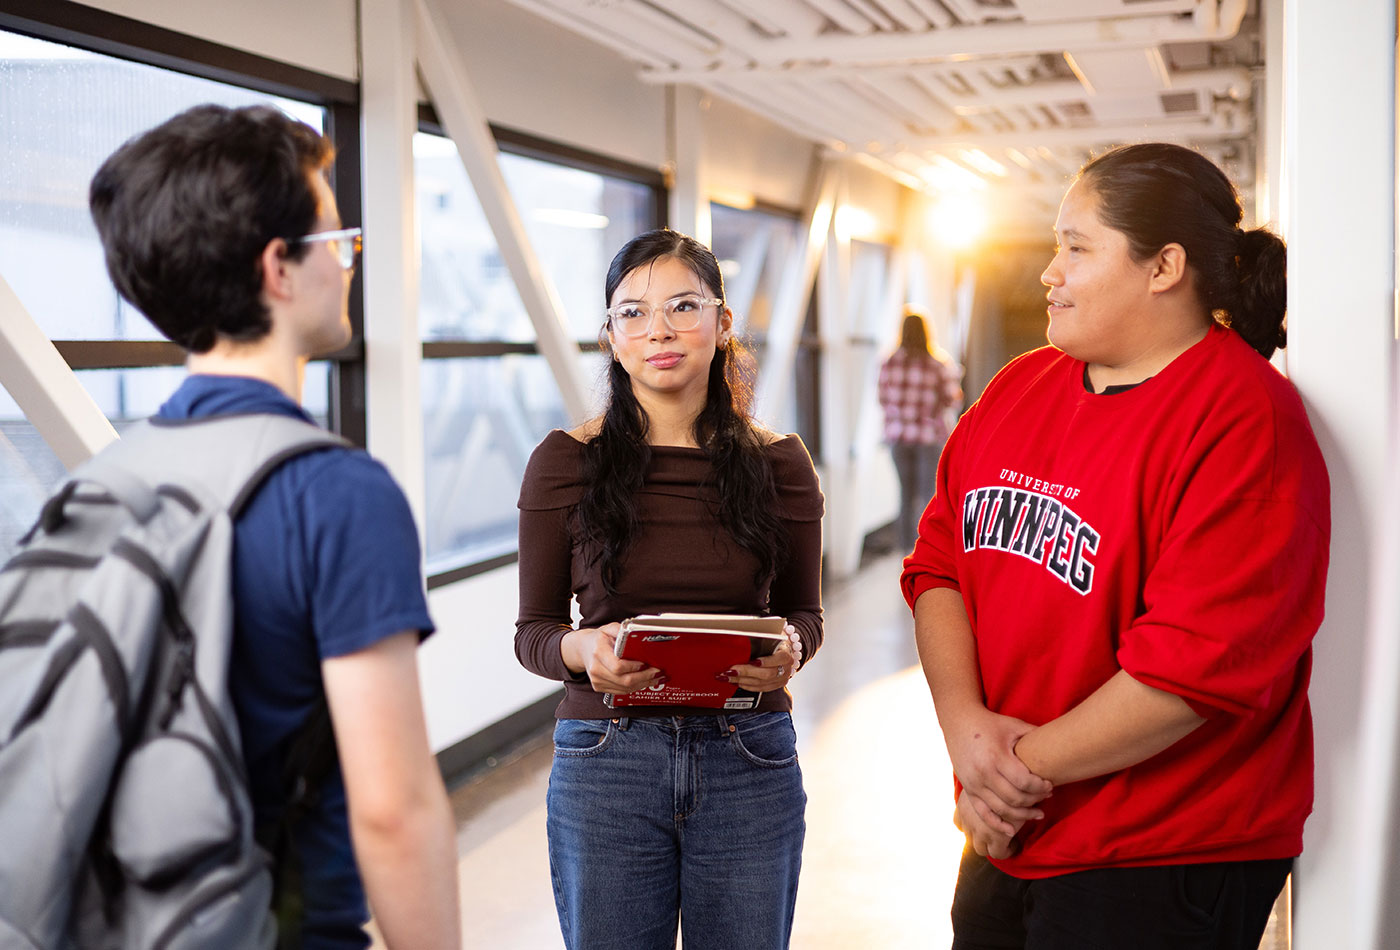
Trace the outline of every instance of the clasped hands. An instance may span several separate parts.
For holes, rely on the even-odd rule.
[[[1036,806],[1053,792],[1053,784],[1031,772],[1015,753],[1016,743],[1034,728],[1031,724],[978,707],[959,716],[947,731],[946,739],[955,774],[962,786],[955,808],[954,823],[966,835],[977,854],[994,858],[1009,858],[1020,848],[1016,836],[1027,821],[1044,819],[1044,812]]]
[[[562,648],[566,664],[574,672],[586,672],[594,692],[624,694],[664,683],[667,678],[664,671],[635,660],[626,660],[616,656],[616,640],[621,631],[621,623],[610,623],[597,628],[578,629],[567,634]],[[747,690],[760,693],[784,688],[802,663],[802,644],[793,625],[785,625],[784,630],[786,637],[769,656],[759,658],[748,664],[738,664],[727,670],[718,672],[718,678]]]

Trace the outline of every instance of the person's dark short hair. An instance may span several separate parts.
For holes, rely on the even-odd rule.
[[[311,177],[329,166],[335,153],[329,141],[311,127],[267,106],[232,108],[206,104],[188,110],[125,143],[102,164],[91,183],[88,203],[104,247],[107,269],[119,293],[142,312],[165,336],[193,353],[207,352],[220,336],[241,341],[258,340],[271,330],[270,314],[261,299],[262,273],[258,258],[273,238],[302,238],[315,227],[319,212]],[[289,244],[287,258],[299,261],[308,250],[306,245]]]

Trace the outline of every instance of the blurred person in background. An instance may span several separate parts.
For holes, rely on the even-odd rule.
[[[924,315],[906,306],[899,347],[882,363],[878,379],[878,398],[884,414],[884,438],[890,447],[900,484],[900,503],[896,526],[899,550],[906,553],[913,548],[920,516],[934,492],[938,460],[962,402],[961,368],[945,351],[935,346]]]

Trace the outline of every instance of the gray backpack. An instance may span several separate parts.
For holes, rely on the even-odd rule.
[[[293,418],[260,414],[181,422],[144,421],[74,472],[47,504],[15,556],[0,571],[0,948],[143,950],[150,948],[270,948],[276,940],[268,856],[254,841],[253,818],[239,736],[226,681],[232,631],[231,558],[234,518],[267,474],[293,455],[348,442]]]

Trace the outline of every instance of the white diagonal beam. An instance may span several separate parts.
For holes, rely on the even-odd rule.
[[[795,364],[796,349],[810,301],[813,286],[826,245],[834,214],[838,169],[831,159],[819,158],[811,200],[804,216],[807,227],[785,269],[775,299],[755,395],[756,417],[770,422],[781,418]]]
[[[446,131],[454,142],[535,331],[539,348],[552,371],[568,415],[578,423],[589,413],[588,387],[579,360],[579,347],[566,320],[558,294],[533,249],[518,210],[500,170],[497,148],[484,111],[463,68],[465,60],[454,44],[447,25],[434,0],[415,0],[418,32],[418,63],[422,78]]]
[[[726,296],[730,305],[736,311],[736,323],[747,333],[750,327],[753,306],[771,244],[774,229],[770,227],[750,228],[742,240],[735,256],[738,266],[736,275],[731,279],[726,279]]]
[[[5,280],[0,275],[0,381],[63,465],[71,470],[118,437],[114,428]]]

